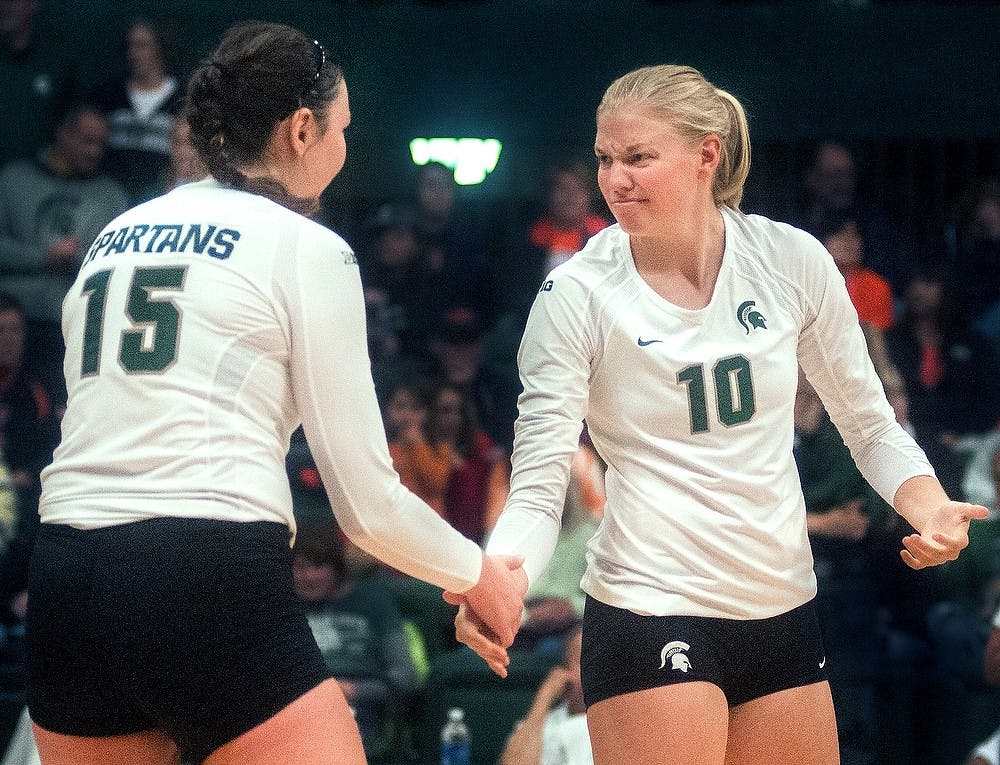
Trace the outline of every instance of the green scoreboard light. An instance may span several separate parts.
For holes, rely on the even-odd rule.
[[[502,143],[498,139],[464,138],[413,138],[409,145],[412,161],[418,165],[424,165],[432,161],[437,161],[453,170],[456,183],[460,185],[474,185],[482,183],[488,174],[492,172],[498,163],[502,148]]]

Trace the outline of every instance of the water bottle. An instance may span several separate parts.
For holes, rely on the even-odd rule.
[[[464,711],[460,708],[453,708],[449,710],[447,720],[441,731],[441,765],[470,765],[471,753],[471,745],[469,728],[464,720]]]

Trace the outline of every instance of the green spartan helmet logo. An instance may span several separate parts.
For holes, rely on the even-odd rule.
[[[756,301],[749,300],[741,303],[737,310],[737,318],[741,326],[745,329],[748,335],[751,329],[766,329],[765,319],[759,311],[753,310]]]

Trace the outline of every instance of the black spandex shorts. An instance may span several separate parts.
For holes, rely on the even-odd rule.
[[[260,724],[330,676],[293,588],[288,528],[278,523],[242,523],[194,519],[164,518],[87,531],[51,524],[41,524],[31,562],[27,624],[27,695],[31,718],[40,726],[56,733],[92,737],[130,734],[153,729],[162,730],[174,740],[187,758],[198,762],[219,747]]]
[[[683,682],[704,681],[716,685],[724,692],[730,707],[779,691],[826,680],[825,658],[817,615],[812,601],[784,614],[765,619],[747,620],[686,616],[643,616],[607,605],[588,596],[586,603],[582,639],[582,683],[586,706],[617,695]]]

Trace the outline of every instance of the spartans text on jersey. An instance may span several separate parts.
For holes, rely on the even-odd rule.
[[[196,254],[205,254],[217,259],[227,259],[232,254],[235,244],[240,238],[240,231],[230,228],[220,228],[215,225],[194,224],[137,224],[118,229],[105,230],[88,250],[84,265],[99,256],[103,257],[114,254],[135,253],[169,253],[192,252]]]

